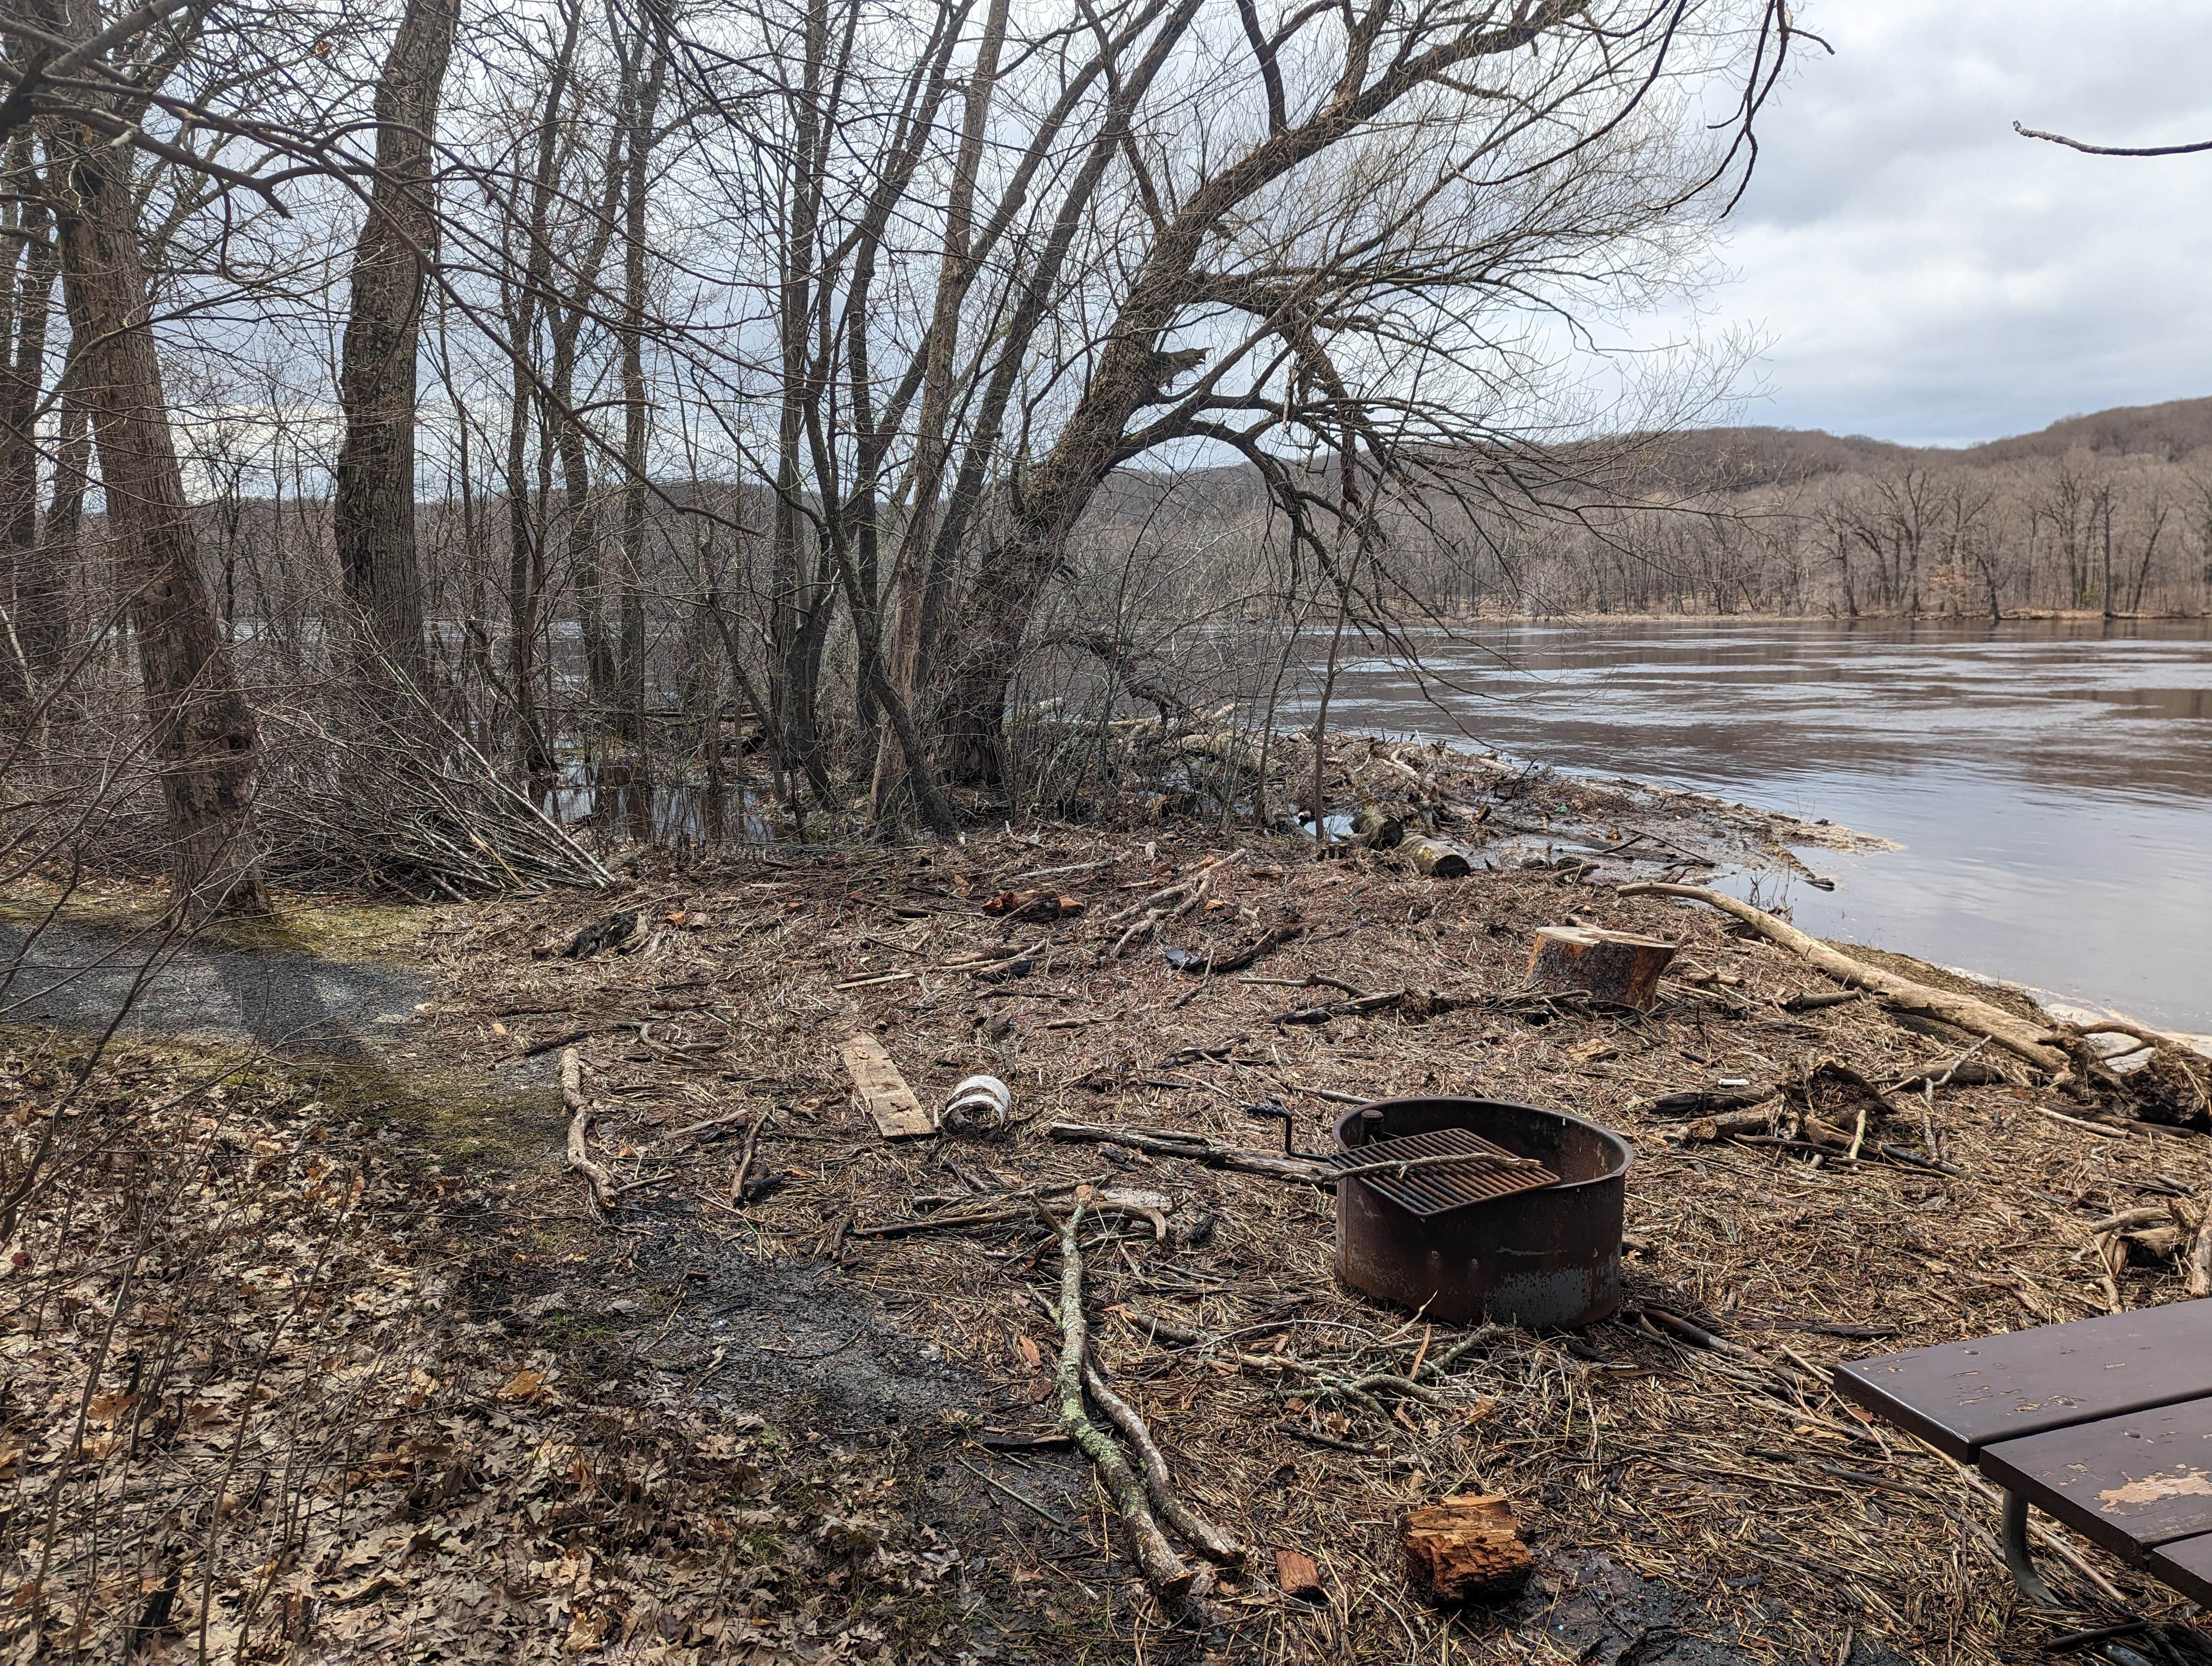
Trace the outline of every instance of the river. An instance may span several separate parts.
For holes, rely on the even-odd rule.
[[[1431,704],[1402,662],[1360,660],[1340,680],[1332,726],[1467,740],[1579,774],[1662,782],[1875,833],[1904,848],[1852,854],[1806,851],[1811,866],[1838,881],[1832,894],[1768,876],[1732,875],[1731,889],[1785,903],[1805,929],[2008,979],[2193,1031],[2212,1031],[2212,628],[2204,622],[2025,622],[1973,629],[1887,622],[1844,625],[1711,621],[1490,627],[1423,646]]]

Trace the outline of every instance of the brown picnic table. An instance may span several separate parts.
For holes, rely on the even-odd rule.
[[[1839,1366],[1834,1377],[1838,1393],[1963,1462],[1971,1462],[2004,1492],[2002,1542],[2008,1564],[2023,1593],[2042,1606],[2062,1607],[2035,1572],[2027,1549],[2027,1509],[2031,1504],[2183,1594],[2212,1607],[2212,1299],[2200,1299],[1895,1353]]]

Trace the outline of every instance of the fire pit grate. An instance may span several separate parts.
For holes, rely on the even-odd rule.
[[[1355,1177],[1375,1192],[1418,1217],[1430,1217],[1488,1201],[1558,1183],[1561,1177],[1549,1167],[1516,1155],[1465,1128],[1449,1127],[1370,1142],[1337,1153],[1329,1160],[1338,1170],[1362,1170]],[[1374,1169],[1375,1164],[1398,1164],[1450,1157],[1492,1159],[1489,1162],[1429,1163],[1401,1172],[1395,1168]]]

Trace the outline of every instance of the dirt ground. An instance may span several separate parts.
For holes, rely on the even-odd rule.
[[[2110,1122],[1978,1054],[1940,1091],[1911,1085],[1970,1049],[1856,1002],[1797,1012],[1781,1003],[1835,986],[1695,905],[1614,895],[1632,852],[1566,857],[1531,833],[1465,879],[1432,879],[1390,851],[1316,860],[1310,840],[1228,841],[1189,819],[1128,831],[1039,824],[942,847],[635,865],[618,889],[424,910],[412,957],[434,987],[403,1043],[419,1063],[126,1047],[74,1087],[73,1042],[22,1028],[0,1064],[10,1177],[54,1156],[0,1268],[2,1657],[368,1659],[1599,1662],[1610,1665],[2033,1661],[2051,1635],[2128,1610],[2179,1619],[2186,1604],[2068,1535],[2045,1569],[2077,1614],[2034,1614],[2013,1596],[1979,1482],[1834,1398],[1823,1368],[1847,1357],[2182,1298],[2169,1232],[2123,1241],[2099,1222],[2131,1207],[2193,1210],[2212,1183],[2202,1136]],[[1432,1326],[1340,1286],[1326,1193],[1043,1133],[1056,1118],[1281,1149],[1247,1104],[1276,1101],[1310,1149],[1348,1098],[1462,1092],[1560,1107],[1632,1140],[1623,1311],[1571,1335]],[[1088,1309],[1103,1367],[1156,1432],[1186,1499],[1255,1553],[1213,1576],[1203,1620],[1178,1621],[1146,1591],[1087,1462],[1053,1444],[1058,1239],[1046,1215],[887,1236],[875,1229],[977,1212],[1023,1189],[1083,1180],[1163,1194],[1168,1230],[1109,1215],[1085,1233]],[[1407,1506],[1475,1488],[1511,1498],[1539,1566],[1518,1597],[1445,1613],[1408,1590],[1395,1525]],[[1656,1011],[1644,1017],[1518,994],[1534,927],[1576,921],[1662,934],[1682,945]],[[929,1105],[976,1071],[1011,1085],[1013,1120],[890,1145],[854,1106],[838,1047],[873,1033]],[[1784,1087],[1771,1110],[1848,1127],[1864,1102],[1824,1061],[1886,1087],[1864,1153],[1712,1139],[1654,1102],[1741,1079]],[[1562,789],[1513,813],[1585,854],[1627,838],[1651,805]],[[566,1119],[550,1073],[565,1046],[578,1049],[594,1155],[627,1190],[602,1217],[560,1158]],[[1189,911],[1123,942],[1132,903],[1201,873],[1208,889]],[[1169,950],[1216,958],[1302,927],[1238,974],[1178,972]],[[571,960],[573,935],[619,912],[635,920],[621,945]],[[1318,1598],[1279,1589],[1279,1551],[1315,1559]],[[1729,1346],[1696,1347],[1651,1315],[1684,1320]],[[1007,918],[986,905],[1028,888],[1032,917]],[[1404,996],[1353,1011],[1341,989]]]

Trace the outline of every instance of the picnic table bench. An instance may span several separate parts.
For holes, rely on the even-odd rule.
[[[1838,1366],[1833,1380],[1840,1395],[1978,1469],[2003,1491],[2002,1547],[2021,1592],[2041,1606],[2062,1607],[2035,1572],[2027,1547],[2027,1509],[2031,1504],[2185,1596],[2212,1607],[2212,1299],[2199,1299],[1891,1354]]]

